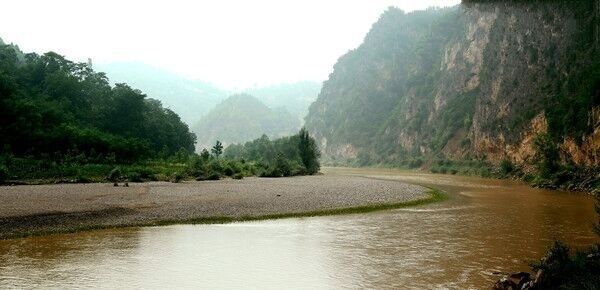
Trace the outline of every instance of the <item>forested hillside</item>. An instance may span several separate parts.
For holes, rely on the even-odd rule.
[[[541,173],[548,179],[559,179],[561,171],[576,172],[575,167],[584,170],[598,168],[600,160],[600,53],[598,41],[600,17],[597,1],[470,1],[457,7],[405,13],[395,8],[388,9],[365,37],[363,44],[340,58],[315,103],[311,105],[305,126],[314,133],[328,163],[364,165],[386,164],[399,166],[428,167],[464,162],[502,165],[508,171],[519,170],[520,174]]]
[[[88,64],[71,62],[58,54],[51,52],[41,55],[33,53],[24,55],[15,45],[0,45],[0,139],[3,156],[10,156],[59,161],[76,158],[98,163],[130,162],[147,158],[161,153],[168,156],[180,150],[190,152],[194,150],[195,136],[173,111],[164,108],[159,101],[147,98],[143,93],[124,84],[110,85],[105,74],[94,72]]]
[[[233,143],[239,143],[249,141],[258,138],[262,135],[265,134],[271,137],[279,137],[294,134],[300,127],[300,120],[291,114],[284,108],[271,109],[254,97],[247,94],[240,94],[231,96],[219,104],[198,122],[198,123],[193,129],[195,133],[199,136],[197,146],[198,150],[211,147],[218,140],[222,142],[226,146]]]

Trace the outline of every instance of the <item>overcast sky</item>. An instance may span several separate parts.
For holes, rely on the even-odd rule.
[[[430,6],[449,6],[458,4],[461,0],[369,0],[359,1],[337,0],[305,0],[293,1],[271,0],[253,0],[185,1],[181,0],[149,1],[98,0],[77,1],[57,0],[50,1],[9,0],[2,2],[2,12],[0,16],[0,37],[6,41],[16,43],[26,52],[39,52],[54,51],[72,60],[83,61],[89,57],[96,63],[106,63],[119,61],[137,61],[166,69],[191,78],[205,80],[230,89],[302,80],[322,81],[326,79],[338,57],[360,44],[364,36],[383,11],[390,6],[395,6],[407,11],[426,8]]]

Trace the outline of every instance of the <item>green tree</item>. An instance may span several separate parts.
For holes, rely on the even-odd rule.
[[[0,164],[0,184],[3,184],[5,181],[9,176],[8,170],[7,170],[5,166]]]
[[[510,160],[511,159],[505,158],[501,161],[500,166],[501,172],[504,176],[508,176],[509,175],[515,171],[515,167]]]
[[[306,169],[308,174],[314,174],[318,172],[320,168],[320,165],[318,159],[320,157],[320,153],[316,145],[315,140],[311,137],[306,129],[302,128],[298,135],[300,139],[298,145],[301,160]]]
[[[210,157],[210,154],[206,148],[203,148],[201,152],[200,156],[204,161],[208,161]]]
[[[184,148],[182,147],[176,152],[175,156],[175,160],[180,163],[183,163],[188,161],[189,159],[188,151]]]
[[[131,162],[150,157],[173,155],[182,147],[189,153],[194,151],[195,136],[174,112],[163,107],[159,101],[148,99],[143,93],[124,84],[118,84],[112,87],[104,74],[95,72],[90,66],[84,63],[75,63],[58,54],[50,52],[43,55],[31,54],[24,55],[16,46],[0,45],[0,148],[9,147],[17,157],[31,157],[41,159],[55,159],[59,161],[72,161],[74,156],[82,156],[93,157],[93,162]]]
[[[215,145],[212,147],[211,152],[218,158],[223,152],[223,147],[222,143],[218,140],[217,140]]]
[[[550,177],[559,170],[560,166],[559,162],[560,158],[557,146],[549,134],[545,133],[536,136],[534,140],[534,146],[536,150],[536,158],[538,171],[540,175],[544,178],[548,178]]]

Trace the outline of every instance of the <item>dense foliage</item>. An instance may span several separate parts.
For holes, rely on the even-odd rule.
[[[243,160],[246,162],[250,161],[258,167],[260,171],[259,175],[271,177],[288,176],[308,174],[315,174],[319,171],[320,165],[318,160],[320,153],[314,139],[309,136],[308,132],[303,127],[298,134],[292,136],[271,140],[265,135],[258,139],[242,144],[234,144],[229,146],[225,151],[224,155],[229,158]]]
[[[583,251],[576,251],[574,254],[567,245],[557,241],[548,251],[543,259],[539,262],[531,264],[534,271],[543,271],[543,277],[535,289],[545,289],[549,290],[558,289],[571,290],[592,289],[599,289],[600,285],[600,245],[591,248]]]
[[[318,159],[320,157],[320,153],[314,139],[310,137],[308,131],[303,127],[298,134],[298,152],[303,165],[307,173],[312,174],[318,172],[320,165]]]
[[[318,152],[314,141],[304,129],[299,135],[270,141],[266,136],[256,141],[266,146],[252,149],[243,145],[238,146],[244,155],[234,156],[234,149],[228,149],[229,156],[223,158],[224,144],[219,141],[214,142],[199,154],[194,153],[195,136],[173,111],[163,107],[160,101],[148,98],[140,91],[123,84],[111,85],[105,75],[94,71],[89,64],[72,62],[57,54],[50,52],[43,55],[23,54],[16,46],[0,44],[0,175],[0,183],[95,182],[107,181],[118,182],[136,182],[158,180],[177,182],[187,179],[214,180],[224,177],[239,178],[256,175],[273,177],[315,173],[319,171]],[[259,131],[283,134],[296,126],[299,120],[288,113],[271,110],[250,95],[233,96],[215,113],[220,119],[208,125],[226,138],[230,132],[226,118],[237,120],[237,126],[250,132],[249,139]],[[259,124],[255,131],[247,129],[253,124]],[[251,150],[253,155],[244,154]],[[276,128],[270,131],[264,127]]]
[[[223,146],[219,141],[211,148],[212,154],[207,149],[203,149],[200,154],[192,153],[182,149],[169,156],[160,155],[150,159],[132,163],[107,162],[84,154],[63,156],[61,160],[23,158],[10,155],[0,155],[0,183],[16,184],[73,183],[100,182],[129,182],[162,181],[180,182],[186,180],[217,180],[227,177],[235,179],[241,179],[248,176],[275,177],[283,177],[318,173],[320,167],[318,159],[320,154],[313,139],[304,128],[298,135],[271,140],[266,136],[242,145],[231,145],[223,153]]]
[[[3,155],[60,161],[76,157],[80,160],[89,160],[98,163],[131,162],[159,155],[168,156],[180,150],[190,152],[194,150],[195,135],[189,132],[188,128],[173,111],[163,108],[159,101],[148,99],[143,93],[124,84],[111,85],[104,74],[95,72],[88,64],[72,62],[53,52],[39,55],[33,53],[24,55],[24,59],[19,59],[20,51],[13,46],[0,45],[0,144]]]

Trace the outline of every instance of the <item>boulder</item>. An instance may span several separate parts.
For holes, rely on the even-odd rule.
[[[543,270],[540,269],[536,274],[536,276],[534,280],[534,283],[537,284],[541,284],[542,280],[543,282],[544,275]]]
[[[494,284],[493,289],[498,290],[513,290],[530,289],[534,284],[531,279],[531,274],[526,272],[518,272],[512,273],[506,275]],[[530,284],[532,286],[525,286]]]
[[[516,272],[518,273],[513,273],[509,275],[509,278],[514,282],[517,284],[517,289],[522,289],[523,285],[524,285],[528,282],[531,281],[531,274],[527,272]]]
[[[494,284],[493,287],[494,290],[520,290],[517,288],[518,286],[515,282],[510,279],[506,277],[503,277]]]
[[[529,281],[525,283],[521,286],[520,290],[531,290],[535,289],[535,282],[533,281]]]

